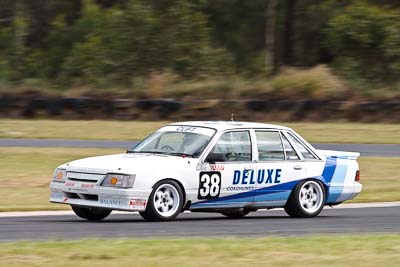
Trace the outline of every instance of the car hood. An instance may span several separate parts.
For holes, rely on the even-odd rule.
[[[143,171],[147,169],[152,169],[156,168],[162,170],[170,169],[177,166],[176,164],[181,164],[185,161],[192,160],[194,159],[181,157],[157,154],[146,154],[125,153],[119,154],[100,156],[86,158],[77,160],[67,163],[62,166],[68,170],[66,171],[72,171],[104,174],[112,172],[121,173],[135,173],[138,171]]]

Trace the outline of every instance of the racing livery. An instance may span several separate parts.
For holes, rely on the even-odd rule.
[[[351,152],[316,150],[292,129],[277,125],[242,122],[211,122],[185,122],[169,124],[156,131],[125,153],[81,159],[61,165],[55,170],[53,180],[50,185],[51,193],[49,202],[69,204],[79,217],[89,220],[101,220],[107,217],[113,210],[138,211],[145,220],[154,221],[162,221],[173,220],[183,210],[209,212],[219,212],[229,217],[241,217],[258,209],[283,207],[291,217],[313,217],[318,215],[325,205],[335,205],[355,197],[361,190],[359,166],[356,160],[360,154]]]

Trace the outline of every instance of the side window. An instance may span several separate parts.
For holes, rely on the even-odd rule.
[[[300,159],[296,152],[292,146],[289,142],[287,138],[283,135],[282,136],[283,144],[285,149],[286,155],[286,159],[289,160],[298,160]]]
[[[318,159],[309,151],[310,150],[303,145],[293,134],[289,133],[288,133],[295,144],[295,145],[299,150],[305,159]]]
[[[245,161],[251,161],[251,146],[250,135],[248,131],[235,131],[233,132],[228,132],[222,135],[211,152],[209,154],[214,154],[222,156],[226,162]]]
[[[283,147],[280,136],[279,132],[257,131],[256,130],[257,145],[258,149],[259,161],[281,160],[285,159]]]

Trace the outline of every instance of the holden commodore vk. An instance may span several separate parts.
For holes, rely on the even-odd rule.
[[[313,217],[318,215],[325,205],[335,205],[355,197],[361,190],[359,166],[356,160],[360,154],[352,152],[317,150],[293,130],[282,126],[258,123],[240,122],[189,122],[173,123],[163,127],[150,135],[126,153],[86,158],[63,164],[56,169],[50,187],[51,191],[50,202],[68,204],[79,217],[89,220],[101,220],[107,217],[112,210],[137,211],[147,221],[167,221],[175,219],[179,213],[186,210],[208,212],[218,212],[230,217],[238,218],[258,209],[265,208],[269,209],[283,207],[289,216],[296,217]]]

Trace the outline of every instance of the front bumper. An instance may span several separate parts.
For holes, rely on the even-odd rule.
[[[66,183],[50,182],[50,189],[51,192],[49,201],[53,203],[66,204],[87,207],[93,207],[126,211],[144,211],[146,207],[147,201],[152,190],[144,190],[126,189],[103,187],[94,184],[76,183],[69,185]]]

